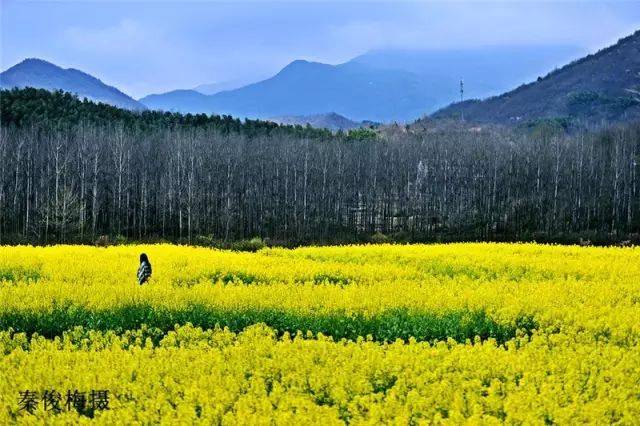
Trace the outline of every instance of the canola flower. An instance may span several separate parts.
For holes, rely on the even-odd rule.
[[[97,412],[93,420],[103,424],[273,424],[344,424],[488,423],[529,424],[549,423],[570,424],[587,422],[633,424],[640,417],[640,401],[637,393],[640,374],[640,348],[610,345],[585,336],[575,337],[558,334],[516,338],[503,347],[490,340],[461,344],[451,341],[430,344],[418,342],[381,344],[363,339],[337,342],[324,336],[275,337],[275,330],[257,324],[238,334],[223,330],[203,331],[186,325],[168,333],[156,347],[144,337],[145,329],[122,336],[75,330],[53,341],[39,338],[30,341],[23,335],[0,335],[0,345],[6,354],[0,362],[3,371],[16,372],[0,380],[0,403],[5,407],[3,424],[15,421],[65,423],[88,422],[93,419],[69,411],[53,416],[41,407],[32,415],[26,416],[17,409],[14,398],[15,389],[88,388],[95,386],[109,389],[116,395],[108,411]]]
[[[512,335],[518,327],[543,329],[585,331],[617,341],[635,343],[640,335],[639,283],[640,271],[640,248],[601,248],[559,247],[530,244],[452,244],[399,246],[390,245],[266,250],[253,254],[166,245],[100,248],[65,246],[39,248],[27,247],[8,247],[0,249],[3,309],[0,313],[0,327],[51,335],[62,332],[48,327],[82,325],[94,328],[136,328],[143,323],[172,328],[175,322],[191,322],[200,326],[227,325],[237,331],[250,323],[261,322],[296,332],[296,325],[327,334],[333,330],[313,323],[324,323],[334,329],[343,318],[344,327],[367,328],[361,319],[398,317],[402,328],[424,323],[424,317],[433,317],[435,321],[456,322],[456,317],[479,319],[481,331],[494,324],[496,328],[509,328]],[[154,274],[149,285],[135,286],[135,269],[140,251],[148,252],[154,266]],[[400,329],[396,336],[387,332],[386,338],[407,337]],[[284,319],[291,323],[291,328],[279,323]]]
[[[633,424],[640,415],[640,248],[593,248],[521,244],[382,245],[262,250],[254,254],[169,245],[128,246],[101,248],[70,246],[38,247],[0,247],[0,350],[3,354],[0,382],[0,423],[33,423],[172,424],[310,424],[344,424],[495,423],[522,424],[587,422]],[[115,393],[111,410],[88,415],[75,412],[23,414],[16,405],[18,389],[109,388]],[[149,285],[137,286],[134,276],[140,251],[148,253],[155,271]]]

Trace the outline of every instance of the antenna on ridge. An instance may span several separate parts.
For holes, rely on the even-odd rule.
[[[462,79],[460,79],[460,101],[462,104],[464,97],[463,98],[464,93],[464,83]],[[462,107],[463,108],[461,105],[461,121],[464,121],[464,114]]]

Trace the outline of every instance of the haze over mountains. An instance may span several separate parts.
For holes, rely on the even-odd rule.
[[[64,69],[40,59],[27,59],[0,74],[0,82],[4,88],[31,86],[51,90],[64,90],[90,99],[133,110],[152,109],[180,112],[226,114],[242,118],[257,118],[290,124],[306,124],[333,129],[349,129],[375,122],[410,122],[448,104],[433,114],[432,118],[459,118],[464,114],[465,120],[479,122],[514,123],[541,118],[585,118],[591,120],[619,120],[640,117],[640,31],[608,48],[557,69],[563,58],[577,57],[579,49],[565,46],[547,47],[501,47],[461,50],[385,50],[373,51],[340,65],[331,65],[300,60],[292,62],[271,78],[231,90],[216,91],[226,86],[205,85],[199,89],[213,94],[207,95],[195,90],[178,90],[162,94],[147,96],[137,101],[96,78],[75,69]],[[479,98],[497,94],[504,90],[516,89],[482,101],[475,100],[451,104],[459,95],[460,76],[465,80],[464,98]]]
[[[591,122],[604,121],[620,121],[640,118],[640,30],[631,35],[620,40],[614,45],[569,64],[529,84],[524,85],[504,94],[481,101],[475,100],[454,104],[433,114],[433,118],[461,117],[474,122],[511,123],[543,118],[562,118],[585,119]]]
[[[244,86],[253,82],[241,79],[236,80],[222,81],[211,83],[201,84],[193,88],[193,90],[206,95],[212,95],[222,91],[229,90],[233,90]]]
[[[491,46],[469,49],[403,50],[378,50],[353,58],[353,62],[381,69],[399,69],[411,72],[419,76],[434,102],[426,112],[430,113],[459,99],[459,85],[461,78],[464,82],[464,98],[481,98],[499,94],[547,73],[552,69],[582,56],[587,53],[582,49],[570,46],[534,46]]]
[[[459,80],[464,78],[469,96],[482,97],[502,92],[547,72],[553,67],[582,55],[582,49],[568,46],[520,46],[516,47],[489,47],[461,50],[383,50],[370,52],[343,64],[333,65],[299,60],[292,62],[271,78],[233,90],[223,91],[208,96],[195,90],[179,90],[145,97],[139,100],[149,108],[183,112],[214,112],[253,118],[267,118],[275,116],[310,115],[334,112],[354,120],[369,120],[382,122],[414,120],[450,103],[459,98]]]
[[[143,110],[147,108],[134,99],[114,87],[107,85],[95,77],[73,68],[65,69],[41,59],[29,58],[13,66],[0,74],[0,88],[19,88],[30,87],[46,89],[51,91],[60,90],[76,94],[80,98],[87,98],[97,102],[101,102],[126,109],[137,110]]]
[[[241,117],[260,118],[289,115],[309,115],[334,112],[354,120],[366,120],[385,121],[402,120],[423,115],[429,103],[429,95],[418,77],[406,71],[379,69],[355,63],[332,65],[298,60],[289,64],[272,78],[237,89],[206,96],[194,91],[176,91],[165,94],[144,97],[139,101],[149,108],[185,112],[217,112]]]

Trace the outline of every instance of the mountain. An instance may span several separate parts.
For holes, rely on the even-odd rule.
[[[266,119],[276,116],[301,116],[322,114],[329,110],[356,120],[372,120],[381,122],[400,121],[411,121],[448,104],[459,96],[459,79],[465,78],[468,93],[475,96],[485,96],[502,92],[558,64],[578,56],[579,48],[563,46],[526,46],[522,47],[488,47],[460,50],[382,50],[369,52],[343,64],[333,65],[299,60],[292,62],[271,78],[236,89],[218,92],[217,86],[198,90],[216,92],[208,97],[201,97],[191,91],[180,91],[148,96],[139,100],[149,108],[183,112],[199,112],[229,114],[234,116]]]
[[[432,118],[457,118],[463,116],[467,121],[482,122],[511,123],[546,118],[570,118],[584,120],[591,122],[628,120],[640,118],[640,30],[631,35],[620,40],[614,45],[580,59],[507,93],[481,101],[474,100],[453,104],[434,113]]]
[[[431,101],[419,78],[410,72],[379,69],[356,63],[333,65],[298,60],[289,64],[273,77],[238,89],[216,93],[207,97],[197,96],[195,91],[182,91],[144,97],[139,101],[150,108],[184,112],[202,112],[234,115],[239,117],[260,118],[295,115],[312,115],[332,111],[356,120],[370,120],[385,121],[418,118],[428,108]]]
[[[29,58],[0,73],[0,86],[7,89],[16,87],[20,88],[29,87],[40,88],[52,91],[61,90],[75,94],[82,98],[86,97],[92,100],[131,110],[142,110],[146,107],[114,87],[105,84],[95,77],[73,68],[65,69],[41,59]]]
[[[146,96],[138,100],[141,103],[146,107],[153,110],[160,110],[185,113],[217,113],[213,105],[211,96],[203,94],[196,90],[176,90],[160,94],[154,94]]]
[[[192,89],[193,90],[206,95],[212,95],[222,91],[231,90],[239,88],[251,83],[252,81],[243,80],[239,79],[233,79],[235,80],[224,81],[206,84],[202,84],[197,86]]]
[[[304,126],[308,124],[312,127],[317,128],[323,128],[334,131],[341,130],[349,130],[376,124],[371,122],[356,122],[336,113],[327,113],[325,114],[319,114],[304,116],[286,116],[269,118],[269,120],[279,124],[290,125],[300,125]]]
[[[464,98],[482,98],[503,93],[543,74],[559,65],[580,57],[586,53],[582,48],[566,45],[517,45],[515,46],[487,46],[459,49],[427,49],[413,50],[393,49],[375,50],[354,58],[352,62],[380,69],[396,69],[413,73],[421,79],[434,102],[426,112],[430,113],[449,104],[459,98],[460,80],[464,81]]]

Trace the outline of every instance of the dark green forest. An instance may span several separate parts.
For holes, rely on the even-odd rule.
[[[0,98],[0,117],[3,126],[13,125],[17,127],[40,125],[53,129],[67,130],[79,124],[101,126],[118,125],[128,129],[149,130],[156,128],[174,129],[178,127],[207,128],[222,134],[236,133],[251,137],[281,133],[289,134],[298,137],[326,137],[331,134],[328,130],[297,126],[281,126],[273,122],[258,120],[242,120],[226,115],[184,114],[155,111],[146,111],[140,112],[122,109],[102,103],[96,103],[87,99],[81,100],[72,94],[60,91],[52,92],[43,89],[27,88],[23,89],[2,90]]]
[[[96,241],[164,241],[223,245],[258,237],[276,244],[331,243],[373,241],[447,241],[490,240],[612,243],[638,241],[640,230],[640,124],[632,123],[600,126],[594,130],[568,128],[560,122],[542,121],[514,128],[455,122],[361,129],[344,133],[298,126],[283,126],[261,120],[241,120],[228,116],[179,114],[149,111],[133,112],[80,99],[66,93],[32,89],[13,90],[0,93],[0,243],[46,244],[59,242],[92,243]]]

